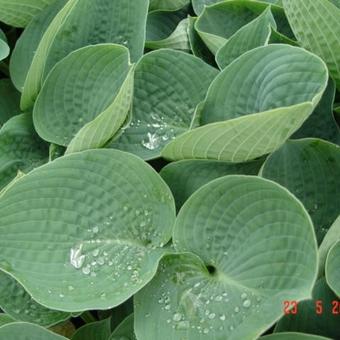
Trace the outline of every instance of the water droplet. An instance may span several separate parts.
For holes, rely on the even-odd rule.
[[[243,307],[248,308],[251,306],[251,301],[248,299],[246,299],[243,303]]]
[[[242,293],[241,295],[241,299],[243,299],[243,300],[247,298],[247,294],[246,293]]]
[[[99,252],[99,249],[94,249],[96,250],[93,250],[92,254],[94,255],[92,256],[96,256],[94,257],[98,256]]]
[[[234,327],[232,325],[229,327],[230,331],[233,331],[234,329]]]
[[[215,313],[210,313],[212,314],[209,314],[208,318],[209,316],[209,319],[214,319],[216,315]]]
[[[182,317],[182,314],[178,313],[175,313],[173,317],[173,320],[176,322],[181,321]]]
[[[74,288],[71,284],[70,286],[69,284],[68,289],[70,291],[74,290]]]
[[[103,257],[99,257],[97,261],[99,265],[103,265],[105,263],[105,259]]]
[[[142,145],[146,148],[150,150],[154,150],[158,148],[160,146],[160,142],[161,138],[155,134],[152,134],[148,132],[147,135],[147,139],[145,139],[142,141]]]
[[[64,294],[59,294],[60,299],[61,298],[64,298]]]
[[[90,272],[90,266],[89,265],[85,266],[83,269],[82,267],[82,272],[86,275],[88,275]]]
[[[72,266],[78,269],[81,268],[84,263],[85,259],[85,255],[81,255],[83,244],[80,244],[70,249],[70,262]]]
[[[166,310],[170,310],[170,305],[167,305],[163,308]]]
[[[240,308],[239,307],[235,307],[234,311],[236,312],[234,313],[238,313],[240,310]]]
[[[217,302],[222,301],[223,297],[219,295],[217,297],[216,295],[215,301],[219,301]]]
[[[177,327],[175,328],[182,330],[188,329],[190,326],[190,325],[189,321],[180,321],[177,325]]]
[[[226,316],[224,314],[220,316],[220,320],[223,321],[227,320],[226,319]]]
[[[97,233],[99,232],[99,227],[98,226],[94,226],[92,229],[92,232],[96,234]]]
[[[203,331],[204,334],[208,334],[209,333],[209,329],[208,328],[204,328]]]

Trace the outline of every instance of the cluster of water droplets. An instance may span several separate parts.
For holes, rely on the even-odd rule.
[[[241,320],[245,319],[246,315],[251,308],[259,310],[260,297],[251,292],[242,292],[237,299],[233,292],[222,291],[216,294],[209,294],[209,285],[203,282],[197,282],[183,291],[179,300],[177,295],[173,297],[167,289],[168,285],[167,281],[172,280],[179,283],[177,272],[175,276],[168,275],[167,278],[161,285],[162,292],[158,298],[158,303],[161,307],[161,310],[169,315],[166,321],[173,329],[180,330],[195,330],[200,334],[207,335],[214,330],[218,329],[221,331],[227,330],[230,332],[234,330]]]
[[[146,124],[148,131],[145,138],[141,142],[142,146],[149,150],[154,150],[158,148],[176,137],[175,129],[169,126],[165,119],[163,115],[159,115],[154,113],[150,114],[151,122]],[[129,125],[131,126],[140,127],[142,124],[145,125],[145,123],[143,123],[138,119]]]

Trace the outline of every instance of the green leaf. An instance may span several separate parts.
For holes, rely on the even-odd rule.
[[[0,327],[6,324],[11,323],[16,321],[13,318],[6,314],[2,313],[0,313]]]
[[[134,332],[134,317],[132,313],[131,315],[126,318],[114,331],[111,336],[109,340],[137,340],[137,339]]]
[[[255,2],[256,1],[247,1],[234,0],[230,1],[220,2],[212,6],[206,7],[203,12],[198,18],[195,27],[198,33],[209,49],[214,54],[224,45],[231,36],[243,26],[253,20],[265,10],[267,6],[267,4]]]
[[[190,3],[190,0],[150,0],[149,10],[151,11],[156,10],[168,10],[168,11],[181,9],[182,8]]]
[[[188,14],[188,9],[189,8],[185,7],[175,11],[156,10],[149,13],[147,18],[146,35],[146,43],[149,41],[154,41],[166,39],[176,28],[180,22],[182,20],[186,18]]]
[[[24,27],[40,12],[47,6],[57,0],[0,0],[0,20],[8,25],[18,27]]]
[[[116,1],[108,0],[69,0],[63,8],[53,20],[44,34],[36,51],[26,79],[21,100],[21,105],[22,109],[26,109],[32,106],[41,88],[43,81],[55,64],[61,60],[71,52],[84,46],[103,43],[114,43],[126,45],[130,50],[132,62],[138,60],[141,56],[143,52],[145,40],[145,32],[148,2],[147,0],[120,0]]]
[[[145,47],[151,49],[169,48],[186,51],[190,51],[190,46],[189,42],[188,33],[187,34],[188,29],[189,19],[183,19],[178,25],[174,31],[167,37],[163,39],[159,40],[150,40],[146,41]]]
[[[197,32],[195,28],[195,24],[198,18],[194,17],[190,17],[189,15],[188,35],[190,46],[193,54],[198,57],[210,64],[213,65],[215,64],[215,58],[203,41]]]
[[[170,188],[175,198],[176,206],[178,210],[189,197],[198,189],[205,184],[217,178],[232,174],[236,174],[257,175],[264,160],[260,159],[252,162],[235,164],[226,162],[203,160],[185,160],[171,163],[163,168],[160,173],[160,174]]]
[[[319,336],[312,335],[308,334],[291,332],[286,332],[288,333],[281,333],[268,335],[260,338],[260,339],[267,340],[331,340],[331,339]]]
[[[1,35],[0,38],[0,61],[4,59],[9,55],[10,51],[9,47],[6,40],[6,35],[5,37],[1,29],[0,30]],[[0,4],[1,6],[1,2]]]
[[[222,1],[220,0],[192,0],[193,8],[196,14],[199,15],[201,14],[204,9],[204,6],[208,6],[216,3]],[[271,3],[273,4],[280,5],[281,7],[282,0],[262,0],[261,2]]]
[[[156,172],[139,158],[126,153],[114,150],[100,150],[96,149],[65,156],[36,169],[20,179],[0,198],[0,268],[14,277],[38,303],[53,309],[74,312],[91,309],[109,309],[122,303],[145,285],[155,274],[159,260],[167,249],[161,249],[170,239],[175,216],[175,205],[171,192]]]
[[[340,31],[340,9],[327,0],[306,0],[302,1],[290,0],[283,0],[284,8],[291,26],[300,44],[305,48],[320,56],[326,63],[332,76],[336,82],[337,88],[340,89],[340,57],[338,50]]]
[[[20,94],[18,93],[9,79],[0,79],[0,127],[8,121],[11,117],[20,113],[20,109],[19,105],[20,99]]]
[[[338,216],[340,209],[340,200],[338,199],[340,194],[340,150],[339,146],[333,144],[319,139],[302,139],[304,140],[289,141],[273,154],[269,156],[263,166],[261,173],[262,176],[277,182],[284,186],[300,199],[308,211],[313,221],[318,241],[320,243],[331,225]]]
[[[3,126],[0,131],[0,189],[7,185],[16,176],[18,171],[28,172],[33,169],[47,162],[48,158],[48,146],[40,140],[33,128],[32,119],[30,114],[22,114],[12,118],[6,123]]]
[[[45,8],[32,19],[19,38],[16,43],[10,59],[10,64],[9,66],[11,79],[16,88],[21,92],[23,91],[25,81],[37,49],[42,38],[45,32],[54,18],[64,5],[66,4],[67,0],[59,0],[54,2]]]
[[[42,326],[49,327],[69,318],[71,314],[48,309],[35,302],[19,283],[10,276],[0,271],[0,306],[2,310],[16,320],[19,321],[29,322],[38,324]]]
[[[126,301],[122,304],[109,311],[105,311],[110,313],[103,317],[111,316],[111,328],[112,330],[117,328],[123,321],[125,319],[130,315],[133,313],[133,297]],[[99,316],[100,318],[100,313]]]
[[[284,316],[278,323],[275,328],[275,332],[300,332],[324,336],[335,339],[340,333],[340,325],[338,321],[338,315],[332,313],[333,306],[332,302],[337,300],[337,298],[327,285],[325,278],[320,278],[313,289],[313,296],[312,300],[302,301],[298,303],[298,311],[296,315],[291,314]]]
[[[0,338],[8,340],[25,340],[29,339],[40,340],[68,340],[64,337],[51,332],[44,328],[30,323],[20,322],[13,322],[0,327]]]
[[[202,159],[214,159],[235,162],[244,162],[272,152],[279,148],[302,124],[312,112],[319,101],[326,87],[328,79],[327,69],[321,59],[300,48],[284,45],[269,45],[254,49],[244,54],[227,67],[215,78],[210,87],[201,111],[201,123],[206,125],[192,130],[183,134],[165,146],[162,152],[163,157],[170,160],[177,160],[189,158]]]
[[[329,252],[327,256],[325,267],[325,269],[326,279],[329,286],[338,297],[340,297],[340,274],[339,270],[340,264],[340,241],[337,241],[332,247]]]
[[[77,330],[72,337],[72,340],[108,340],[110,336],[111,332],[110,323],[110,318],[108,318],[103,320],[86,324],[78,329]]]
[[[134,80],[134,67],[131,67],[117,95],[109,106],[92,121],[83,126],[71,141],[67,149],[65,154],[81,151],[93,148],[98,148],[104,146],[116,133],[125,121],[131,108],[133,96]]]
[[[272,31],[272,27],[276,29],[276,24],[269,7],[265,11],[252,21],[241,28],[227,41],[225,45],[218,50],[216,56],[216,61],[221,70],[227,66],[234,60],[240,56],[244,53],[254,48],[261,46],[267,45]]]
[[[335,86],[334,81],[330,79],[327,87],[318,105],[314,111],[311,115],[305,122],[300,129],[293,134],[292,138],[299,138],[314,137],[327,140],[334,143],[340,143],[340,133],[339,128],[335,120],[333,113],[333,106],[335,94]]]
[[[135,84],[132,117],[132,121],[119,138],[112,141],[107,146],[134,153],[144,159],[152,159],[160,156],[160,152],[167,143],[176,136],[188,130],[196,107],[204,98],[207,90],[213,78],[217,75],[218,71],[198,58],[183,52],[167,49],[163,49],[146,54],[135,67]]]
[[[123,123],[129,111],[132,93],[133,73],[127,78],[130,66],[129,61],[129,53],[126,47],[113,44],[101,44],[82,48],[71,53],[54,67],[45,82],[34,106],[33,117],[35,127],[38,133],[43,139],[56,144],[66,146],[70,144],[70,152],[84,149],[92,146],[97,147],[102,145],[110,139]],[[107,129],[103,129],[103,124],[108,124]]]
[[[220,1],[221,0],[192,0],[192,2],[193,8],[196,14],[196,15],[200,15],[203,11],[205,6],[208,6],[216,3]]]
[[[302,204],[284,188],[272,182],[257,177],[237,175],[219,178],[202,187],[190,197],[179,212],[176,222],[173,237],[175,249],[179,252],[187,252],[164,257],[155,278],[135,296],[135,330],[138,339],[198,339],[209,338],[235,340],[255,339],[267,329],[283,314],[282,300],[300,300],[310,297],[317,273],[317,246],[311,220]]]
[[[331,226],[323,239],[321,244],[319,248],[319,276],[324,275],[325,264],[327,255],[330,249],[336,242],[340,240],[340,214],[338,217]]]

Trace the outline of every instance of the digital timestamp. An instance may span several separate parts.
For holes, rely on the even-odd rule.
[[[327,303],[328,304],[325,303],[321,300],[315,300],[315,312],[317,315],[321,315],[325,313],[330,313],[334,315],[340,315],[340,299],[339,301],[335,300]],[[285,300],[287,301],[283,301],[283,311],[285,315],[297,315],[298,313],[298,302],[294,300]]]

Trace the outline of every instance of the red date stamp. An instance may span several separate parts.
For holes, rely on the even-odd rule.
[[[324,313],[330,313],[334,315],[340,315],[340,301],[336,300],[330,302],[326,304],[321,300],[315,300],[314,303],[315,309],[314,307],[315,312],[317,315],[321,315]],[[294,300],[287,300],[283,301],[283,311],[285,315],[294,315],[298,314],[298,302]]]

